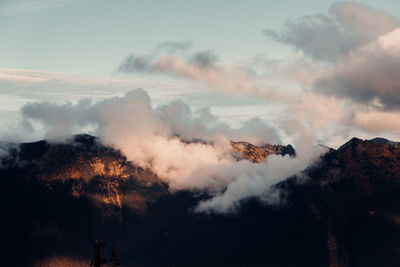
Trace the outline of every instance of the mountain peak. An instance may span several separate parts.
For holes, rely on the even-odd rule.
[[[357,146],[361,144],[364,145],[371,144],[369,145],[381,146],[385,146],[383,145],[394,147],[400,146],[400,143],[398,142],[391,141],[387,139],[381,137],[377,137],[372,139],[365,139],[365,140],[355,137],[354,137],[340,147],[339,149],[343,149],[350,146]]]
[[[69,141],[73,143],[78,143],[82,144],[86,146],[92,146],[97,142],[99,138],[95,136],[88,134],[79,134],[72,136],[72,138],[67,141]]]
[[[384,138],[378,137],[375,138],[367,141],[369,142],[376,145],[382,145],[395,146],[399,146],[400,144],[399,142],[390,141],[390,140]]]
[[[252,161],[258,163],[262,161],[271,154],[275,154],[284,156],[286,155],[295,156],[295,150],[290,144],[286,146],[282,145],[276,145],[268,144],[261,146],[256,146],[250,143],[241,141],[237,142],[231,141],[231,144],[234,150],[242,155],[244,158]]]

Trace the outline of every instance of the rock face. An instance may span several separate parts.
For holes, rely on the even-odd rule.
[[[314,165],[305,170],[301,178],[291,177],[275,186],[287,196],[284,203],[279,206],[271,206],[260,203],[257,199],[249,199],[241,203],[237,214],[219,215],[194,213],[193,209],[199,201],[209,197],[205,194],[182,191],[170,193],[166,184],[149,170],[143,169],[127,161],[121,153],[98,143],[93,136],[79,135],[69,142],[62,144],[50,144],[44,141],[11,146],[6,157],[2,158],[0,172],[0,204],[2,213],[0,251],[0,266],[87,266],[93,254],[93,240],[106,241],[105,256],[109,261],[111,249],[115,248],[123,266],[398,266],[400,256],[400,144],[383,139],[363,140],[354,138],[336,150],[331,150]],[[296,156],[292,146],[267,145],[260,148],[244,142],[232,142],[232,147],[240,154],[238,160],[250,160],[258,163],[271,154]]]
[[[254,162],[259,163],[265,159],[265,158],[271,154],[275,154],[284,156],[285,155],[295,156],[295,152],[294,148],[290,145],[285,146],[281,145],[273,145],[269,144],[261,146],[256,146],[251,144],[247,142],[235,142],[231,141],[231,144],[235,151],[239,152],[242,156],[244,158]]]
[[[88,135],[78,135],[64,144],[56,144],[50,145],[44,141],[28,144],[22,144],[20,147],[20,161],[26,162],[24,169],[28,170],[29,176],[33,177],[49,190],[56,184],[60,183],[66,186],[73,196],[77,198],[84,196],[91,200],[99,206],[107,206],[120,209],[125,205],[138,210],[144,210],[147,202],[154,202],[161,193],[167,192],[168,188],[160,179],[149,170],[138,167],[127,161],[125,157],[119,152],[113,149],[102,146],[95,137]],[[127,191],[130,195],[125,195]],[[33,152],[37,154],[30,154]]]

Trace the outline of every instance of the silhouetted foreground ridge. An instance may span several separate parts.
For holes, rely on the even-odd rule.
[[[323,156],[317,164],[310,167],[299,178],[291,177],[275,186],[285,194],[284,204],[277,206],[268,206],[253,198],[242,202],[237,214],[220,215],[193,213],[198,201],[210,197],[205,193],[181,191],[172,194],[165,183],[151,171],[132,164],[118,151],[100,144],[95,137],[87,135],[77,135],[69,142],[61,144],[50,144],[45,141],[31,143],[6,145],[10,154],[3,158],[0,165],[1,234],[0,249],[1,266],[88,266],[93,256],[93,245],[96,240],[103,240],[108,244],[104,249],[104,255],[112,255],[112,247],[117,251],[121,266],[398,266],[400,259],[400,144],[383,139],[363,140],[354,138],[336,150],[332,150]],[[259,162],[271,153],[294,156],[296,151],[290,146],[272,146],[257,147],[245,142],[232,142],[232,146],[246,159]]]

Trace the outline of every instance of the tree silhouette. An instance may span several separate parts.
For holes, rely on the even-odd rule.
[[[97,239],[94,243],[95,254],[91,261],[90,266],[91,267],[99,267],[106,262],[106,260],[105,258],[101,258],[100,251],[101,249],[105,247],[105,243],[103,241],[99,241]]]
[[[111,252],[111,262],[113,267],[115,267],[120,265],[120,261],[117,256],[117,254],[114,248],[113,248]]]

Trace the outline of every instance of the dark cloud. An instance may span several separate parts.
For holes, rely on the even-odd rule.
[[[150,54],[146,55],[145,54],[139,55],[131,54],[126,57],[120,64],[117,71],[124,73],[141,72],[160,72],[153,63],[154,63],[154,57],[159,54],[171,53],[184,52],[190,49],[192,45],[191,41],[187,41],[175,42],[163,42],[156,46],[156,47]],[[206,58],[202,59],[206,61]],[[201,58],[198,59],[201,60]]]
[[[159,56],[147,55],[130,55],[125,58],[118,67],[117,71],[123,73],[129,73],[142,72],[154,74],[163,74],[187,79],[194,82],[198,82],[209,86],[212,88],[221,90],[227,92],[239,94],[243,94],[252,90],[254,86],[247,72],[242,68],[221,64],[218,63],[219,58],[215,52],[207,50],[193,53],[186,56],[180,56],[173,54],[168,54]]]
[[[294,47],[315,60],[331,61],[335,62],[340,57],[346,55],[351,51],[376,39],[379,35],[387,33],[393,30],[399,25],[399,21],[395,17],[385,10],[373,8],[360,3],[348,2],[338,2],[331,5],[327,14],[319,14],[304,16],[296,20],[286,21],[281,31],[276,31],[269,29],[263,31],[265,35],[277,41]]]
[[[356,102],[381,110],[392,110],[400,108],[400,79],[398,73],[400,66],[400,38],[399,21],[396,17],[385,10],[371,7],[361,3],[349,2],[338,2],[331,5],[326,14],[318,14],[302,17],[293,21],[287,21],[280,32],[265,29],[264,34],[280,42],[290,45],[303,52],[305,56],[311,58],[314,62],[323,61],[331,63],[325,66],[325,73],[314,79],[312,86],[315,92],[331,95],[340,98],[350,99]]]
[[[126,57],[121,63],[118,68],[118,71],[123,73],[140,72],[151,72],[152,70],[151,62],[152,60],[149,56],[145,55],[138,55],[138,56],[131,54]]]
[[[395,56],[391,53],[379,48],[371,51],[360,51],[355,55],[346,59],[331,75],[318,79],[314,86],[314,90],[321,93],[332,95],[342,98],[348,98],[360,103],[384,110],[391,110],[400,109],[400,78],[399,74],[400,66],[400,59],[399,55]]]
[[[311,57],[316,60],[334,60],[341,55],[348,52],[351,48],[355,46],[355,40],[351,40],[350,34],[342,30],[335,20],[328,16],[321,14],[310,16],[305,16],[294,21],[287,21],[284,26],[284,28],[280,33],[272,30],[264,30],[265,35],[274,39],[279,42],[285,43],[290,45],[301,51],[306,55]]]
[[[159,44],[156,48],[156,50],[160,50],[165,51],[169,53],[182,52],[184,52],[188,50],[192,47],[192,42],[188,40],[184,40],[186,41],[176,42],[164,42]]]
[[[194,64],[202,68],[212,67],[219,59],[218,55],[214,52],[210,50],[206,50],[208,51],[203,51],[197,52],[193,55],[190,57],[189,61]]]

